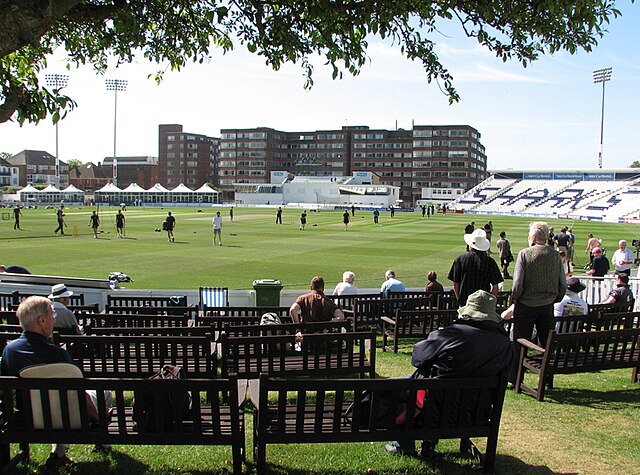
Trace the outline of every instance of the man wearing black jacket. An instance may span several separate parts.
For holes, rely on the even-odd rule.
[[[502,324],[502,319],[496,312],[496,297],[487,291],[479,290],[468,296],[466,305],[458,310],[459,318],[444,328],[431,332],[427,339],[415,344],[412,356],[412,365],[417,368],[420,376],[430,378],[492,377],[509,368],[512,363],[514,354],[512,344]],[[392,443],[385,446],[385,451],[396,454],[416,454],[413,440]],[[434,441],[425,441],[431,448],[435,447]]]

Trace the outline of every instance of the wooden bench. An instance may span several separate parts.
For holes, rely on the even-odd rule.
[[[208,336],[213,343],[213,338],[211,330],[205,327],[183,326],[150,326],[146,327],[100,327],[96,328],[90,327],[85,328],[85,335],[112,336],[142,336],[146,335],[169,336]]]
[[[351,310],[354,304],[354,300],[357,298],[362,301],[367,300],[376,300],[382,298],[382,295],[379,291],[378,293],[366,294],[339,295],[326,295],[326,297],[334,302],[340,309],[344,310],[346,309]]]
[[[416,440],[461,439],[461,451],[470,451],[480,459],[486,473],[494,470],[499,428],[507,380],[505,373],[497,377],[454,379],[316,379],[279,379],[263,375],[259,379],[259,401],[250,400],[254,406],[253,440],[254,456],[258,475],[267,474],[266,451],[268,444],[335,443],[381,441],[404,439]],[[380,401],[385,397],[393,408],[400,404],[400,395],[408,394],[407,414],[415,414],[416,396],[419,390],[427,392],[424,408],[416,418],[408,417],[402,425],[396,425],[396,411],[379,420]],[[487,443],[484,457],[470,441],[472,437],[487,437]],[[343,416],[352,401],[352,421],[369,421],[368,424],[348,423]],[[370,406],[363,403],[362,394],[368,390],[372,396]],[[345,448],[345,459],[349,454]]]
[[[0,310],[0,321],[4,324],[19,324],[19,321],[17,317],[16,312],[15,310]]]
[[[215,378],[212,339],[208,336],[129,336],[59,335],[59,344],[65,344],[72,356],[73,363],[80,368],[86,377],[110,377],[116,375],[127,378],[148,378],[158,371],[166,364],[182,366],[189,378]]]
[[[107,304],[111,307],[166,307],[179,306],[183,307],[187,306],[187,295],[167,296],[130,296],[114,295],[112,294],[107,296]]]
[[[539,401],[543,400],[547,383],[552,379],[555,374],[571,374],[621,368],[633,368],[632,377],[632,382],[638,382],[638,372],[640,368],[640,328],[632,328],[601,331],[558,333],[554,330],[550,331],[545,349],[525,339],[517,339],[521,346],[518,364],[518,371],[515,388],[517,394],[523,391],[532,395]],[[525,385],[523,379],[526,369],[538,375],[538,383],[536,388]]]
[[[183,315],[165,315],[127,314],[101,314],[82,314],[77,316],[79,324],[84,327],[98,328],[107,327],[184,327],[192,325],[193,321],[189,316]]]
[[[433,331],[444,327],[449,324],[458,317],[458,311],[453,309],[445,310],[434,309],[430,310],[405,310],[397,309],[394,319],[384,316],[381,318],[382,322],[382,348],[383,352],[389,349],[395,353],[398,352],[399,339],[424,339]],[[387,344],[390,338],[393,343],[392,347]]]
[[[222,378],[232,373],[242,379],[257,379],[262,373],[277,376],[314,376],[320,374],[343,375],[357,375],[361,377],[375,378],[375,346],[376,336],[375,331],[365,332],[333,333],[325,334],[304,334],[302,343],[296,352],[295,335],[275,336],[263,336],[259,338],[252,336],[231,337],[225,334],[221,334],[222,362]]]
[[[238,389],[236,379],[185,379],[181,380],[97,379],[32,379],[0,376],[0,390],[5,394],[17,393],[19,400],[26,401],[18,411],[10,398],[4,398],[1,403],[3,423],[0,433],[0,469],[10,473],[17,463],[29,460],[29,444],[54,443],[114,445],[225,445],[231,447],[234,474],[241,474],[244,451],[244,421],[242,412],[238,408]],[[162,411],[157,411],[161,432],[144,432],[135,425],[131,403],[131,393],[163,394],[169,391],[189,391],[192,402],[192,416],[182,422],[181,414],[174,414],[177,423],[165,427]],[[98,421],[90,421],[84,395],[85,390],[113,391],[113,414],[109,415],[103,398],[98,398]],[[21,450],[14,459],[10,461],[10,446],[13,442],[21,445]],[[42,424],[33,424],[38,420],[42,420]],[[59,403],[55,405],[54,395]]]
[[[354,329],[357,331],[371,327],[380,328],[382,324],[380,319],[384,316],[393,318],[397,309],[410,310],[428,309],[432,308],[431,296],[419,296],[421,297],[397,298],[380,298],[375,300],[355,298],[352,311],[344,311],[345,317],[353,320]]]
[[[35,293],[27,292],[13,291],[14,299],[12,303],[16,308],[22,301],[31,296],[35,295],[39,296],[48,297],[49,293]],[[69,297],[70,305],[73,306],[85,306],[84,294],[77,293]]]
[[[201,315],[196,319],[199,320],[202,318],[222,316],[227,317],[258,317],[258,320],[265,313],[275,313],[281,318],[289,316],[289,307],[277,306],[258,307],[254,306],[226,306],[220,307],[206,306],[201,309],[202,310]]]
[[[310,333],[335,333],[348,332],[352,331],[352,322],[348,320],[342,321],[313,322],[305,323],[290,323],[262,325],[233,325],[233,322],[224,325],[222,330],[226,335],[230,337],[249,336],[258,337],[280,335],[294,335],[298,332],[305,334]]]
[[[175,306],[161,307],[123,306],[117,306],[105,305],[105,313],[120,314],[128,314],[135,315],[133,314],[156,315],[174,315],[178,316],[183,315],[195,320],[198,313],[198,306]]]

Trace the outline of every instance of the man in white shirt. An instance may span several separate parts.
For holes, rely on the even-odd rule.
[[[615,252],[612,258],[612,262],[615,268],[616,274],[624,274],[630,277],[631,271],[631,265],[634,261],[634,256],[632,251],[626,247],[627,245],[626,240],[619,240],[619,249],[615,251]]]
[[[358,289],[353,283],[355,280],[355,274],[350,271],[345,271],[343,274],[343,282],[337,284],[333,292],[333,295],[353,295],[358,293]]]
[[[573,277],[568,279],[567,280],[567,289],[564,298],[559,302],[554,304],[554,316],[561,316],[586,315],[588,312],[588,304],[577,294],[587,287],[577,278]]]
[[[215,246],[217,240],[222,247],[221,233],[222,227],[222,219],[219,210],[214,217],[212,221],[213,227],[213,245]]]

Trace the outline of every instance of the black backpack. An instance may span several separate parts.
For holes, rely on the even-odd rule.
[[[175,432],[179,422],[192,419],[191,402],[191,396],[187,390],[163,390],[161,391],[138,391],[134,392],[133,415],[135,423],[135,429],[139,432]],[[165,365],[161,370],[148,379],[154,379],[175,380],[186,379],[186,375],[180,366]]]

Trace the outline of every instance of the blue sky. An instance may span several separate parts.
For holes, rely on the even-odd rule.
[[[451,73],[462,100],[451,107],[435,83],[428,84],[419,64],[402,58],[398,48],[372,39],[369,53],[371,60],[358,76],[334,81],[321,60],[315,61],[315,86],[305,91],[301,68],[290,64],[275,72],[265,65],[262,59],[239,48],[224,56],[216,53],[209,64],[187,66],[182,72],[169,72],[160,86],[146,76],[156,71],[159,66],[142,62],[109,70],[104,77],[95,74],[91,68],[71,69],[67,92],[79,105],[59,125],[59,158],[97,162],[113,154],[114,93],[106,91],[104,78],[128,79],[128,90],[118,95],[117,155],[158,155],[158,124],[181,123],[186,131],[218,137],[221,128],[247,128],[265,126],[287,131],[338,129],[344,125],[365,125],[379,129],[411,128],[411,124],[470,124],[479,130],[487,152],[489,169],[576,168],[596,168],[600,137],[601,86],[592,83],[592,70],[612,66],[613,78],[606,85],[603,168],[623,168],[640,158],[640,150],[631,139],[638,133],[640,122],[640,5],[618,2],[624,15],[610,23],[607,34],[593,52],[573,55],[564,52],[545,56],[525,69],[518,62],[502,62],[450,24],[434,37],[441,60]],[[47,119],[38,125],[0,124],[0,151],[16,153],[24,149],[46,150],[55,154],[55,127]],[[60,57],[50,59],[48,73],[67,73]]]

